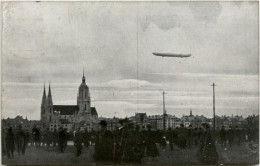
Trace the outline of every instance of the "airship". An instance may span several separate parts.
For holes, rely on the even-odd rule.
[[[156,56],[167,57],[177,57],[182,58],[189,57],[192,55],[190,54],[185,54],[171,53],[163,53],[153,52],[155,53],[151,53]]]

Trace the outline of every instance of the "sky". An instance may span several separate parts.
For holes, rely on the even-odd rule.
[[[162,91],[166,91],[165,100],[167,113],[178,116],[187,115],[192,110],[194,115],[203,115],[207,117],[212,117],[213,97],[212,83],[216,83],[216,115],[241,115],[245,117],[252,114],[258,114],[259,88],[258,90],[259,80],[258,2],[2,2],[2,9],[2,99],[2,118],[13,117],[20,115],[29,119],[40,119],[40,107],[44,84],[48,87],[48,83],[51,83],[52,96],[54,105],[76,105],[77,91],[82,79],[83,69],[86,77],[86,82],[90,88],[91,104],[96,107],[99,116],[106,117],[129,117],[138,112],[144,112],[150,115],[162,115]],[[153,56],[151,52],[161,52],[183,53],[193,54],[188,58],[165,58]]]

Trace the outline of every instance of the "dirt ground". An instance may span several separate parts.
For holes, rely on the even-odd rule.
[[[45,164],[57,165],[55,164],[64,165],[71,164],[76,165],[80,165],[84,164],[91,165],[96,165],[95,161],[93,160],[94,146],[91,146],[83,149],[82,155],[80,157],[76,157],[75,154],[76,149],[72,146],[67,147],[64,153],[59,153],[56,147],[38,147],[31,147],[29,146],[26,150],[26,154],[23,156],[19,156],[15,151],[15,157],[12,159],[8,159],[7,156],[2,156],[2,163],[6,165],[47,165]],[[256,143],[253,148],[248,143],[244,143],[240,145],[235,145],[230,148],[225,148],[217,144],[217,149],[219,156],[219,163],[224,165],[229,164],[257,164],[259,161],[259,147]],[[155,158],[148,157],[142,158],[142,164],[179,164],[183,165],[189,164],[196,165],[200,164],[196,156],[197,150],[196,146],[190,150],[189,148],[184,149],[180,149],[175,146],[173,151],[171,151],[168,145],[164,152],[159,146],[160,156]]]

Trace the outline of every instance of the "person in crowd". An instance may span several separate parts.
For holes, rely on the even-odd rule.
[[[20,156],[20,154],[24,155],[25,154],[26,144],[26,139],[27,141],[26,135],[22,128],[22,127],[21,123],[18,127],[18,128],[15,135],[15,139],[17,151]]]
[[[184,149],[186,147],[187,143],[187,130],[182,123],[180,126],[181,127],[177,129],[178,138],[179,146],[180,148]]]
[[[231,147],[233,143],[234,139],[234,131],[232,127],[230,126],[229,125],[229,130],[227,132],[227,137],[230,148]]]
[[[83,136],[79,129],[78,129],[75,134],[74,141],[74,145],[76,148],[76,156],[79,157],[81,155],[83,147],[82,145],[83,141]]]
[[[113,163],[113,156],[114,140],[113,135],[111,131],[107,130],[107,123],[105,120],[101,120],[100,123],[101,129],[99,133],[97,135],[95,143],[95,148],[94,157],[95,161],[99,164],[106,164]]]
[[[68,142],[70,135],[67,130],[67,128],[62,129],[64,130],[65,135],[64,139],[65,137],[64,142],[64,150],[67,148]]]
[[[143,139],[141,136],[140,127],[135,127],[135,131],[134,128],[133,123],[129,122],[126,120],[124,125],[122,129],[120,130],[123,130],[122,133],[120,141],[120,145],[119,149],[120,149],[119,153],[118,153],[120,157],[118,158],[120,159],[118,163],[120,164],[124,164],[126,163],[131,164],[135,164],[140,163],[144,153],[144,148]]]
[[[6,144],[6,137],[8,129],[3,127],[2,125],[1,141],[2,145],[1,143],[2,147],[1,145],[2,149],[2,155],[7,155]]]
[[[12,130],[12,127],[10,127],[7,132],[5,139],[6,145],[6,149],[8,158],[12,158],[14,157],[15,141],[15,136]]]
[[[162,136],[159,132],[160,131],[156,132],[151,131],[151,126],[148,126],[148,129],[146,133],[145,134],[145,143],[146,151],[146,155],[152,157],[158,157],[159,155],[159,150],[157,148],[156,143],[161,143],[161,140],[159,140],[163,137]]]
[[[40,142],[41,146],[45,147],[43,146],[46,146],[47,140],[48,134],[47,136],[47,131],[46,130],[48,129],[43,129],[41,133],[41,138],[40,136],[41,144]]]
[[[197,146],[199,142],[200,137],[199,132],[199,128],[196,127],[193,131],[193,135],[194,145]]]
[[[66,139],[66,134],[65,130],[61,127],[60,129],[58,143],[59,147],[59,151],[62,153],[64,153],[65,148],[66,144],[65,146],[66,142],[67,138]]]
[[[226,130],[225,129],[223,125],[220,132],[220,136],[221,144],[224,148],[226,148],[227,136]]]
[[[163,136],[161,139],[161,143],[160,144],[162,148],[163,151],[167,150],[166,149],[167,141],[166,140],[166,136]]]
[[[121,162],[121,157],[122,157],[121,155],[123,150],[123,146],[121,145],[125,145],[125,142],[127,138],[126,139],[127,135],[125,134],[124,134],[126,129],[124,127],[124,120],[120,119],[119,122],[119,126],[114,133],[114,142],[113,155],[113,159],[116,164],[120,164]]]
[[[96,133],[93,129],[90,133],[90,145],[94,145],[95,143],[96,137]]]
[[[53,147],[56,147],[58,140],[58,134],[56,128],[55,128],[53,132],[51,134],[52,141]]]
[[[188,130],[188,135],[187,142],[189,149],[191,149],[193,142],[193,129],[192,125],[189,125]]]
[[[200,140],[197,155],[200,161],[204,164],[210,164],[210,165],[214,164],[214,165],[218,163],[218,154],[216,150],[215,142],[212,137],[210,130],[210,128],[209,124],[205,123],[203,125],[203,131],[204,131]]]
[[[166,138],[169,142],[170,150],[173,151],[173,146],[174,142],[173,144],[174,137],[173,139],[174,135],[172,134],[174,134],[171,128],[169,128],[166,134]]]
[[[27,149],[29,142],[30,144],[30,138],[31,140],[30,135],[30,133],[28,129],[25,129],[26,141],[26,145],[25,145]]]
[[[38,146],[39,148],[40,144],[40,137],[41,135],[39,130],[36,126],[35,124],[32,130],[33,144],[34,146]]]
[[[238,127],[237,125],[235,129],[235,135],[234,133],[235,137],[235,140],[237,141],[235,141],[237,145],[240,145],[241,141],[241,131]]]
[[[47,135],[46,140],[47,147],[51,147],[50,146],[52,143],[52,133],[49,129],[48,127],[46,130]]]
[[[89,146],[90,138],[90,134],[86,128],[83,134],[82,134],[84,146],[87,147]]]

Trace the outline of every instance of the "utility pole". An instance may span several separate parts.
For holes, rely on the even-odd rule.
[[[165,93],[163,90],[163,124],[164,134],[166,130],[166,115],[165,102]]]
[[[215,88],[216,84],[213,83],[211,86],[213,87],[213,131],[215,135]]]

